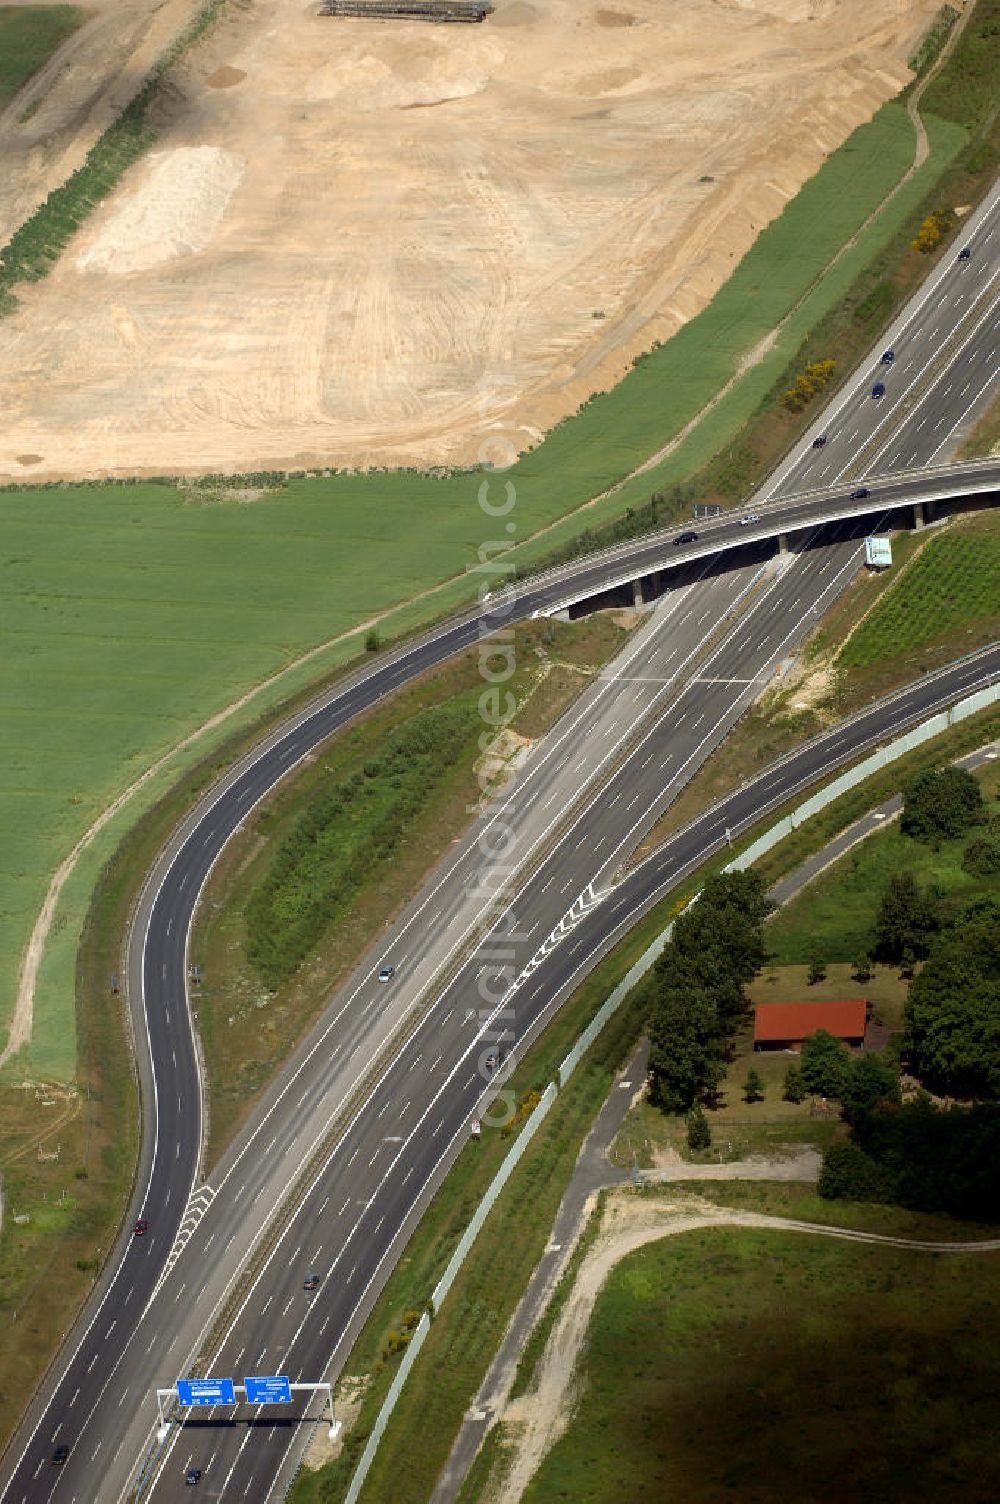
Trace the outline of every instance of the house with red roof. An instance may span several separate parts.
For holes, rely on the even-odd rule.
[[[863,1047],[868,1011],[867,999],[840,1001],[765,1003],[756,1005],[754,1024],[754,1050],[799,1050],[804,1039],[821,1028],[851,1047]]]

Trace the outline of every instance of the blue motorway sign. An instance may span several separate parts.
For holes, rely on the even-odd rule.
[[[245,1382],[247,1401],[252,1404],[277,1403],[291,1403],[292,1398],[290,1379],[284,1376],[254,1377],[247,1376]]]
[[[181,1404],[187,1406],[201,1406],[232,1405],[236,1404],[234,1382],[231,1378],[215,1379],[205,1379],[177,1380],[176,1385],[178,1399]]]

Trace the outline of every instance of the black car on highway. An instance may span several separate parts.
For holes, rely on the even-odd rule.
[[[679,546],[697,541],[698,537],[698,533],[694,531],[686,531],[676,537],[673,541],[673,546]]]

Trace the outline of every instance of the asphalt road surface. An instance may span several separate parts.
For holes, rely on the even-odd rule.
[[[149,1428],[148,1370],[165,1382],[183,1370],[192,1327],[198,1331],[235,1268],[233,1244],[262,1227],[273,1193],[305,1162],[293,1152],[316,1107],[308,1090],[274,1114],[272,1138],[258,1137],[259,1115],[222,1166],[223,1191],[212,1185],[192,1201],[202,1133],[200,1084],[186,998],[186,942],[191,915],[206,875],[230,834],[283,774],[330,734],[406,680],[481,637],[477,612],[428,633],[343,683],[262,744],[187,821],[154,873],[140,909],[130,976],[148,1121],[133,1213],[151,1221],[146,1239],[122,1237],[98,1292],[4,1462],[14,1470],[1,1497],[14,1500],[117,1498],[132,1466],[136,1431]],[[221,1358],[251,1370],[255,1364],[320,1375],[344,1349],[379,1276],[386,1270],[447,1156],[440,1150],[461,1143],[470,1108],[483,1088],[480,1044],[458,1001],[432,1056],[414,1044],[459,984],[458,977],[420,1021],[402,1058],[372,1086],[368,1102],[320,1173],[336,1179],[349,1170],[347,1140],[354,1133],[369,1202],[353,1220],[323,1181],[282,1237],[238,1316]],[[757,604],[747,640],[728,642],[714,672],[683,691],[688,698],[631,756],[616,796],[614,779],[571,829],[518,902],[528,933],[516,952],[527,979],[519,986],[516,1037],[522,1041],[562,996],[561,977],[578,955],[592,960],[612,919],[618,934],[635,914],[620,917],[621,894],[638,892],[634,873],[602,899],[594,898],[637,832],[727,726],[767,665],[808,626],[807,615],[844,582],[837,559],[857,546],[837,541],[828,548],[830,581],[808,557],[795,558]],[[752,528],[726,517],[699,528],[699,540],[678,549],[666,538],[643,541],[552,573],[489,603],[494,628],[515,615],[552,609],[570,590],[597,592],[624,570],[647,574],[835,514],[869,512],[959,488],[995,490],[1000,465],[968,466],[955,484],[916,473],[900,479],[866,479],[871,497],[851,503],[845,484],[857,456],[887,431],[849,430],[850,403],[841,400],[825,446],[799,457]],[[995,202],[978,229],[972,260],[942,271],[924,307],[953,296],[952,272],[967,278],[965,295],[975,315],[963,340],[954,342],[954,307],[942,327],[923,312],[910,327],[907,376],[915,394],[899,428],[919,465],[932,459],[943,441],[929,421],[946,381],[951,412],[968,396],[956,376],[958,362],[988,362],[997,337],[988,299],[997,275],[991,219]],[[259,1498],[298,1431],[267,1413],[264,1426],[210,1426],[215,1445],[203,1485],[214,1496]],[[371,1019],[358,1010],[342,1024],[345,1065],[370,1053]],[[323,1284],[308,1303],[299,1277],[314,1252],[328,1261]],[[427,1127],[391,1135],[378,1132],[381,1120],[416,1112],[420,1101]],[[182,1445],[175,1439],[156,1489],[159,1498],[179,1481]],[[522,949],[554,933],[578,905],[580,911],[545,957]],[[183,1224],[189,1238],[165,1277],[163,1269]],[[917,686],[914,704],[931,706],[937,679]],[[659,805],[639,794],[641,779],[660,780]],[[71,1446],[69,1460],[58,1469],[48,1460],[59,1441]],[[996,670],[985,656],[954,678]],[[888,420],[895,408],[884,401],[861,410]],[[894,729],[908,702],[897,701],[886,724]],[[823,491],[788,498],[787,490],[819,486]],[[838,760],[816,754],[815,773]],[[221,1227],[214,1247],[207,1242],[213,1221]],[[302,1244],[292,1243],[291,1228],[304,1226]]]

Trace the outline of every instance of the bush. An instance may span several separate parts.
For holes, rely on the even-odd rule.
[[[881,1202],[891,1200],[891,1187],[889,1179],[877,1162],[853,1142],[832,1144],[825,1152],[818,1183],[819,1195],[826,1199],[845,1199]]]
[[[923,222],[911,243],[914,250],[927,255],[936,248],[944,236],[952,230],[957,221],[954,210],[950,208],[933,211]]]
[[[822,955],[814,951],[810,958],[807,979],[809,985],[815,985],[823,981],[827,974],[827,967]]]
[[[830,358],[809,365],[805,370],[798,375],[792,387],[785,391],[781,400],[787,411],[796,413],[802,411],[832,380],[837,364]]]
[[[687,1143],[690,1150],[697,1151],[708,1149],[712,1142],[710,1128],[702,1106],[696,1104],[687,1115]]]
[[[967,845],[963,854],[962,867],[965,872],[975,877],[989,877],[1000,873],[1000,834],[976,838]]]
[[[868,982],[872,977],[874,969],[871,955],[866,952],[854,963],[852,971],[853,978],[860,983]]]
[[[904,784],[901,829],[906,836],[936,847],[943,840],[959,838],[976,825],[984,822],[984,802],[979,784],[969,771],[953,766],[929,769],[915,775]]]
[[[743,1088],[744,1102],[751,1104],[764,1100],[765,1094],[762,1079],[757,1071],[752,1068],[748,1071]]]
[[[876,317],[887,313],[895,299],[895,292],[892,284],[883,280],[876,284],[856,306],[854,310],[854,317],[859,322],[868,322]]]
[[[808,1089],[805,1083],[800,1066],[790,1063],[786,1072],[783,1089],[783,1100],[797,1104],[802,1103],[808,1095]]]

